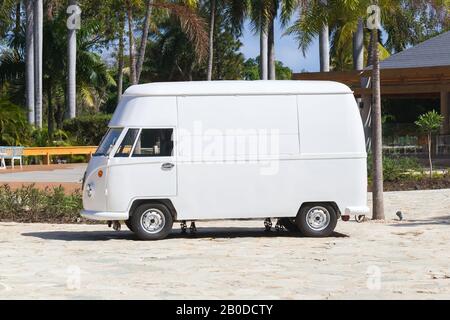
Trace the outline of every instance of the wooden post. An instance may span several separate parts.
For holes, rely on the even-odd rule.
[[[444,123],[441,130],[441,134],[446,135],[450,134],[450,121],[449,117],[450,113],[450,94],[446,89],[442,89],[441,93],[440,102],[440,106],[441,114],[444,118]]]
[[[44,157],[44,165],[49,165],[51,164],[50,159],[50,154],[48,151],[47,153]]]

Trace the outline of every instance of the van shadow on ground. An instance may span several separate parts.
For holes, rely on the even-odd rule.
[[[182,234],[181,231],[174,230],[166,239],[223,239],[246,238],[302,238],[302,236],[297,233],[293,233],[285,231],[279,231],[266,232],[261,228],[198,228],[198,232],[194,234],[188,233]],[[111,231],[55,231],[22,233],[22,236],[39,238],[45,240],[70,241],[98,241],[121,240],[138,241],[137,237],[131,232],[127,230],[119,232]],[[345,238],[350,237],[347,235],[335,232],[330,238]]]

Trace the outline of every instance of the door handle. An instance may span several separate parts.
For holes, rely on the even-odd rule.
[[[175,166],[175,164],[171,163],[164,163],[161,168],[162,168],[162,170],[168,171],[173,169]]]

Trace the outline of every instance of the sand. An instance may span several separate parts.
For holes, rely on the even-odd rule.
[[[178,225],[169,239],[157,242],[139,242],[130,231],[115,232],[102,225],[56,225],[0,223],[0,299],[236,299],[450,299],[450,190],[386,193],[386,212],[389,220],[385,222],[340,222],[333,237],[322,239],[308,239],[286,232],[264,233],[262,221],[199,222],[197,235],[180,235]],[[394,221],[397,210],[404,211],[406,222]]]

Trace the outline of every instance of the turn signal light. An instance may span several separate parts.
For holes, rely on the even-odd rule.
[[[100,170],[98,172],[98,177],[101,178],[103,177],[103,172],[104,171]]]

